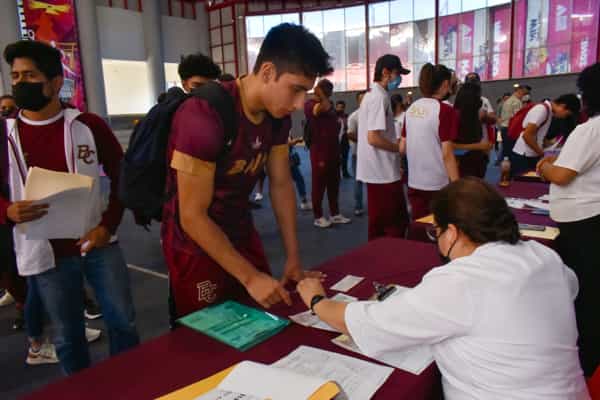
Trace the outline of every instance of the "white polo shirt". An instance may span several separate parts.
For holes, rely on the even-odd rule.
[[[353,132],[357,134],[358,134],[358,128],[359,108],[349,115],[347,123],[348,125],[348,132]],[[352,152],[352,156],[357,154],[357,143],[351,140],[349,140],[350,146]]]
[[[378,184],[392,183],[401,180],[402,176],[400,153],[378,149],[368,143],[368,131],[383,131],[383,137],[389,141],[395,143],[400,139],[395,130],[394,119],[388,92],[376,82],[370,91],[366,93],[359,108],[358,129],[357,174],[357,180],[367,183]]]
[[[416,189],[430,191],[439,190],[449,183],[449,179],[443,159],[442,148],[442,142],[456,140],[458,131],[456,113],[453,107],[433,98],[421,98],[413,103],[405,113],[405,120],[402,134],[406,139],[406,151],[408,163],[408,187]]]
[[[579,126],[570,134],[559,155],[554,165],[576,171],[578,175],[567,186],[561,186],[551,183],[550,190],[550,211],[552,219],[558,222],[573,222],[593,217],[600,214],[600,116],[595,116]]]
[[[533,240],[512,245],[497,242],[479,246],[472,255],[457,259],[445,266],[436,268],[427,273],[419,285],[381,302],[356,302],[348,304],[345,314],[345,321],[351,336],[364,354],[374,357],[390,351],[398,351],[418,345],[430,345],[436,362],[441,372],[445,399],[450,400],[499,399],[546,400],[578,400],[589,399],[578,356],[576,322],[573,302],[578,292],[577,278],[554,251]]]
[[[538,128],[536,135],[536,140],[541,149],[543,146],[543,141],[547,133],[552,121],[552,107],[550,102],[546,100],[543,104],[539,104],[531,108],[528,112],[523,121],[523,130],[531,123],[535,124]],[[527,145],[523,137],[523,132],[521,132],[519,138],[516,142],[513,151],[514,153],[528,157],[540,157],[537,153]]]

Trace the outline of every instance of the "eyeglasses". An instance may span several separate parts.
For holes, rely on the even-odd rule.
[[[441,231],[440,227],[434,224],[431,224],[426,227],[425,231],[426,231],[427,238],[433,242],[437,242],[437,241],[443,232]],[[438,228],[440,231],[439,235],[438,233]]]

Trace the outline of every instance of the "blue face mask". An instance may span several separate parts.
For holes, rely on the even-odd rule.
[[[389,90],[393,90],[399,87],[402,81],[402,75],[398,75],[397,77],[392,80],[388,83],[387,88]]]

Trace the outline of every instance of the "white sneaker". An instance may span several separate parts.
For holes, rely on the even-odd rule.
[[[264,199],[262,194],[257,192],[254,197],[254,201],[259,202]]]
[[[322,217],[320,218],[315,220],[314,222],[314,226],[321,228],[327,228],[331,226],[332,224],[332,222],[328,219],[324,217]]]
[[[29,347],[28,354],[26,361],[28,365],[55,364],[59,362],[56,354],[56,350],[54,345],[49,343],[43,343],[40,348],[37,352],[33,350],[31,346]]]
[[[340,214],[339,214],[332,217],[331,218],[331,223],[336,224],[346,224],[351,223],[351,219],[347,218]]]
[[[7,291],[5,291],[5,293],[0,299],[0,306],[6,306],[14,303],[15,301],[12,295]]]
[[[85,333],[86,337],[88,343],[91,343],[99,339],[101,335],[102,331],[98,329],[95,329],[86,327],[85,329]]]
[[[300,203],[300,209],[304,211],[307,211],[312,210],[312,204],[306,201],[304,201]]]

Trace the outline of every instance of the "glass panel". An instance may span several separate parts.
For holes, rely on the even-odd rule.
[[[213,46],[222,44],[221,43],[221,29],[219,28],[215,28],[217,29],[212,29],[210,32],[211,43],[209,43]]]
[[[247,61],[248,71],[252,71],[261,45],[264,38],[248,38],[247,43]]]
[[[225,63],[224,68],[224,72],[227,73],[228,73],[234,76],[236,75],[236,72],[235,63]]]
[[[264,30],[265,36],[271,28],[280,24],[281,24],[281,15],[265,15],[264,18]]]
[[[223,38],[223,42],[226,43],[231,43],[234,41],[233,34],[233,27],[231,26],[224,26],[222,29]]]
[[[282,14],[281,17],[281,21],[282,23],[285,22],[296,24],[300,24],[299,13],[289,13],[287,14]]]
[[[246,22],[247,36],[248,38],[259,37],[264,37],[263,16],[251,16],[246,18]]]
[[[458,26],[459,16],[455,15],[440,17],[439,22],[438,49],[439,63],[444,64],[451,68],[456,68],[456,61],[458,49]]]
[[[346,60],[345,35],[344,30],[325,33],[323,39],[323,45],[325,49],[332,58],[332,65],[334,69],[333,74],[328,77],[334,84],[334,90],[339,91],[346,90],[346,76],[345,72]]]
[[[495,80],[498,79],[505,79],[509,78],[509,67],[510,35],[511,5],[507,5],[490,9],[490,23],[492,26],[491,33],[492,53],[490,63],[489,79]]]
[[[323,11],[323,18],[326,23],[323,28],[325,33],[329,32],[344,31],[344,9],[333,9],[331,10]]]
[[[213,47],[211,51],[213,60],[214,61],[217,63],[221,63],[223,60],[222,46],[217,46],[217,47]]]
[[[413,23],[406,23],[404,24],[390,25],[390,52],[399,56],[403,65],[408,69],[412,69],[413,59]],[[413,86],[413,70],[410,74],[403,76],[401,87]]]
[[[176,86],[182,87],[181,81],[178,72],[178,63],[164,63],[165,77],[165,81],[166,85],[165,90],[171,89],[169,88]]]
[[[481,9],[486,7],[486,0],[462,0],[462,11],[469,11],[474,10]]]
[[[322,13],[320,10],[315,12],[309,12],[303,13],[303,25],[310,31],[316,34],[322,34],[323,30],[323,26]]]
[[[369,4],[369,26],[371,27],[387,25],[389,24],[389,2],[383,2],[379,3]]]
[[[413,29],[414,35],[413,44],[414,48],[413,52],[414,62],[416,64],[414,69],[417,74],[413,81],[418,82],[418,72],[424,63],[430,62],[434,62],[435,52],[435,19],[428,19],[430,20],[419,21],[413,24]]]
[[[221,9],[221,17],[222,25],[226,25],[234,23],[233,22],[231,8],[232,7],[226,7]]]
[[[573,0],[572,29],[571,49],[570,50],[571,72],[578,72],[595,62],[597,54],[595,53],[598,48],[599,28],[600,23],[599,18],[600,0]]]
[[[347,57],[346,72],[347,90],[362,90],[367,87],[366,76],[366,44],[365,29],[357,29],[355,30],[349,30],[345,32],[346,40],[346,51]]]
[[[461,0],[439,0],[439,15],[442,16],[451,15],[455,14],[460,13],[461,9]]]
[[[435,18],[435,0],[415,0],[415,5],[419,5],[414,8],[414,17],[415,21],[423,20],[424,19]]]
[[[264,11],[266,7],[265,2],[266,1],[247,1],[248,9],[251,12],[257,12]]]
[[[489,7],[493,6],[506,4],[510,4],[512,2],[509,0],[487,0],[487,6]]]
[[[390,22],[393,23],[408,22],[413,20],[413,0],[398,0],[390,2]]]
[[[233,44],[229,44],[231,45],[226,45],[223,47],[224,51],[223,57],[223,61],[227,62],[231,61],[235,61],[235,49]]]
[[[369,29],[369,69],[370,79],[372,79],[376,62],[378,58],[382,56],[391,52],[390,47],[390,43],[389,26],[384,26],[386,27],[372,28]]]
[[[220,25],[220,14],[219,10],[214,10],[216,11],[212,11],[209,13],[210,19],[210,27],[216,27]]]
[[[345,28],[350,29],[365,28],[365,10],[364,6],[358,6],[356,7],[349,7],[344,9],[345,15]]]
[[[106,97],[107,112],[111,115],[136,114],[141,114],[146,113],[155,101],[150,92],[149,81],[149,70],[147,62],[133,61],[109,60],[103,59],[102,64]]]

